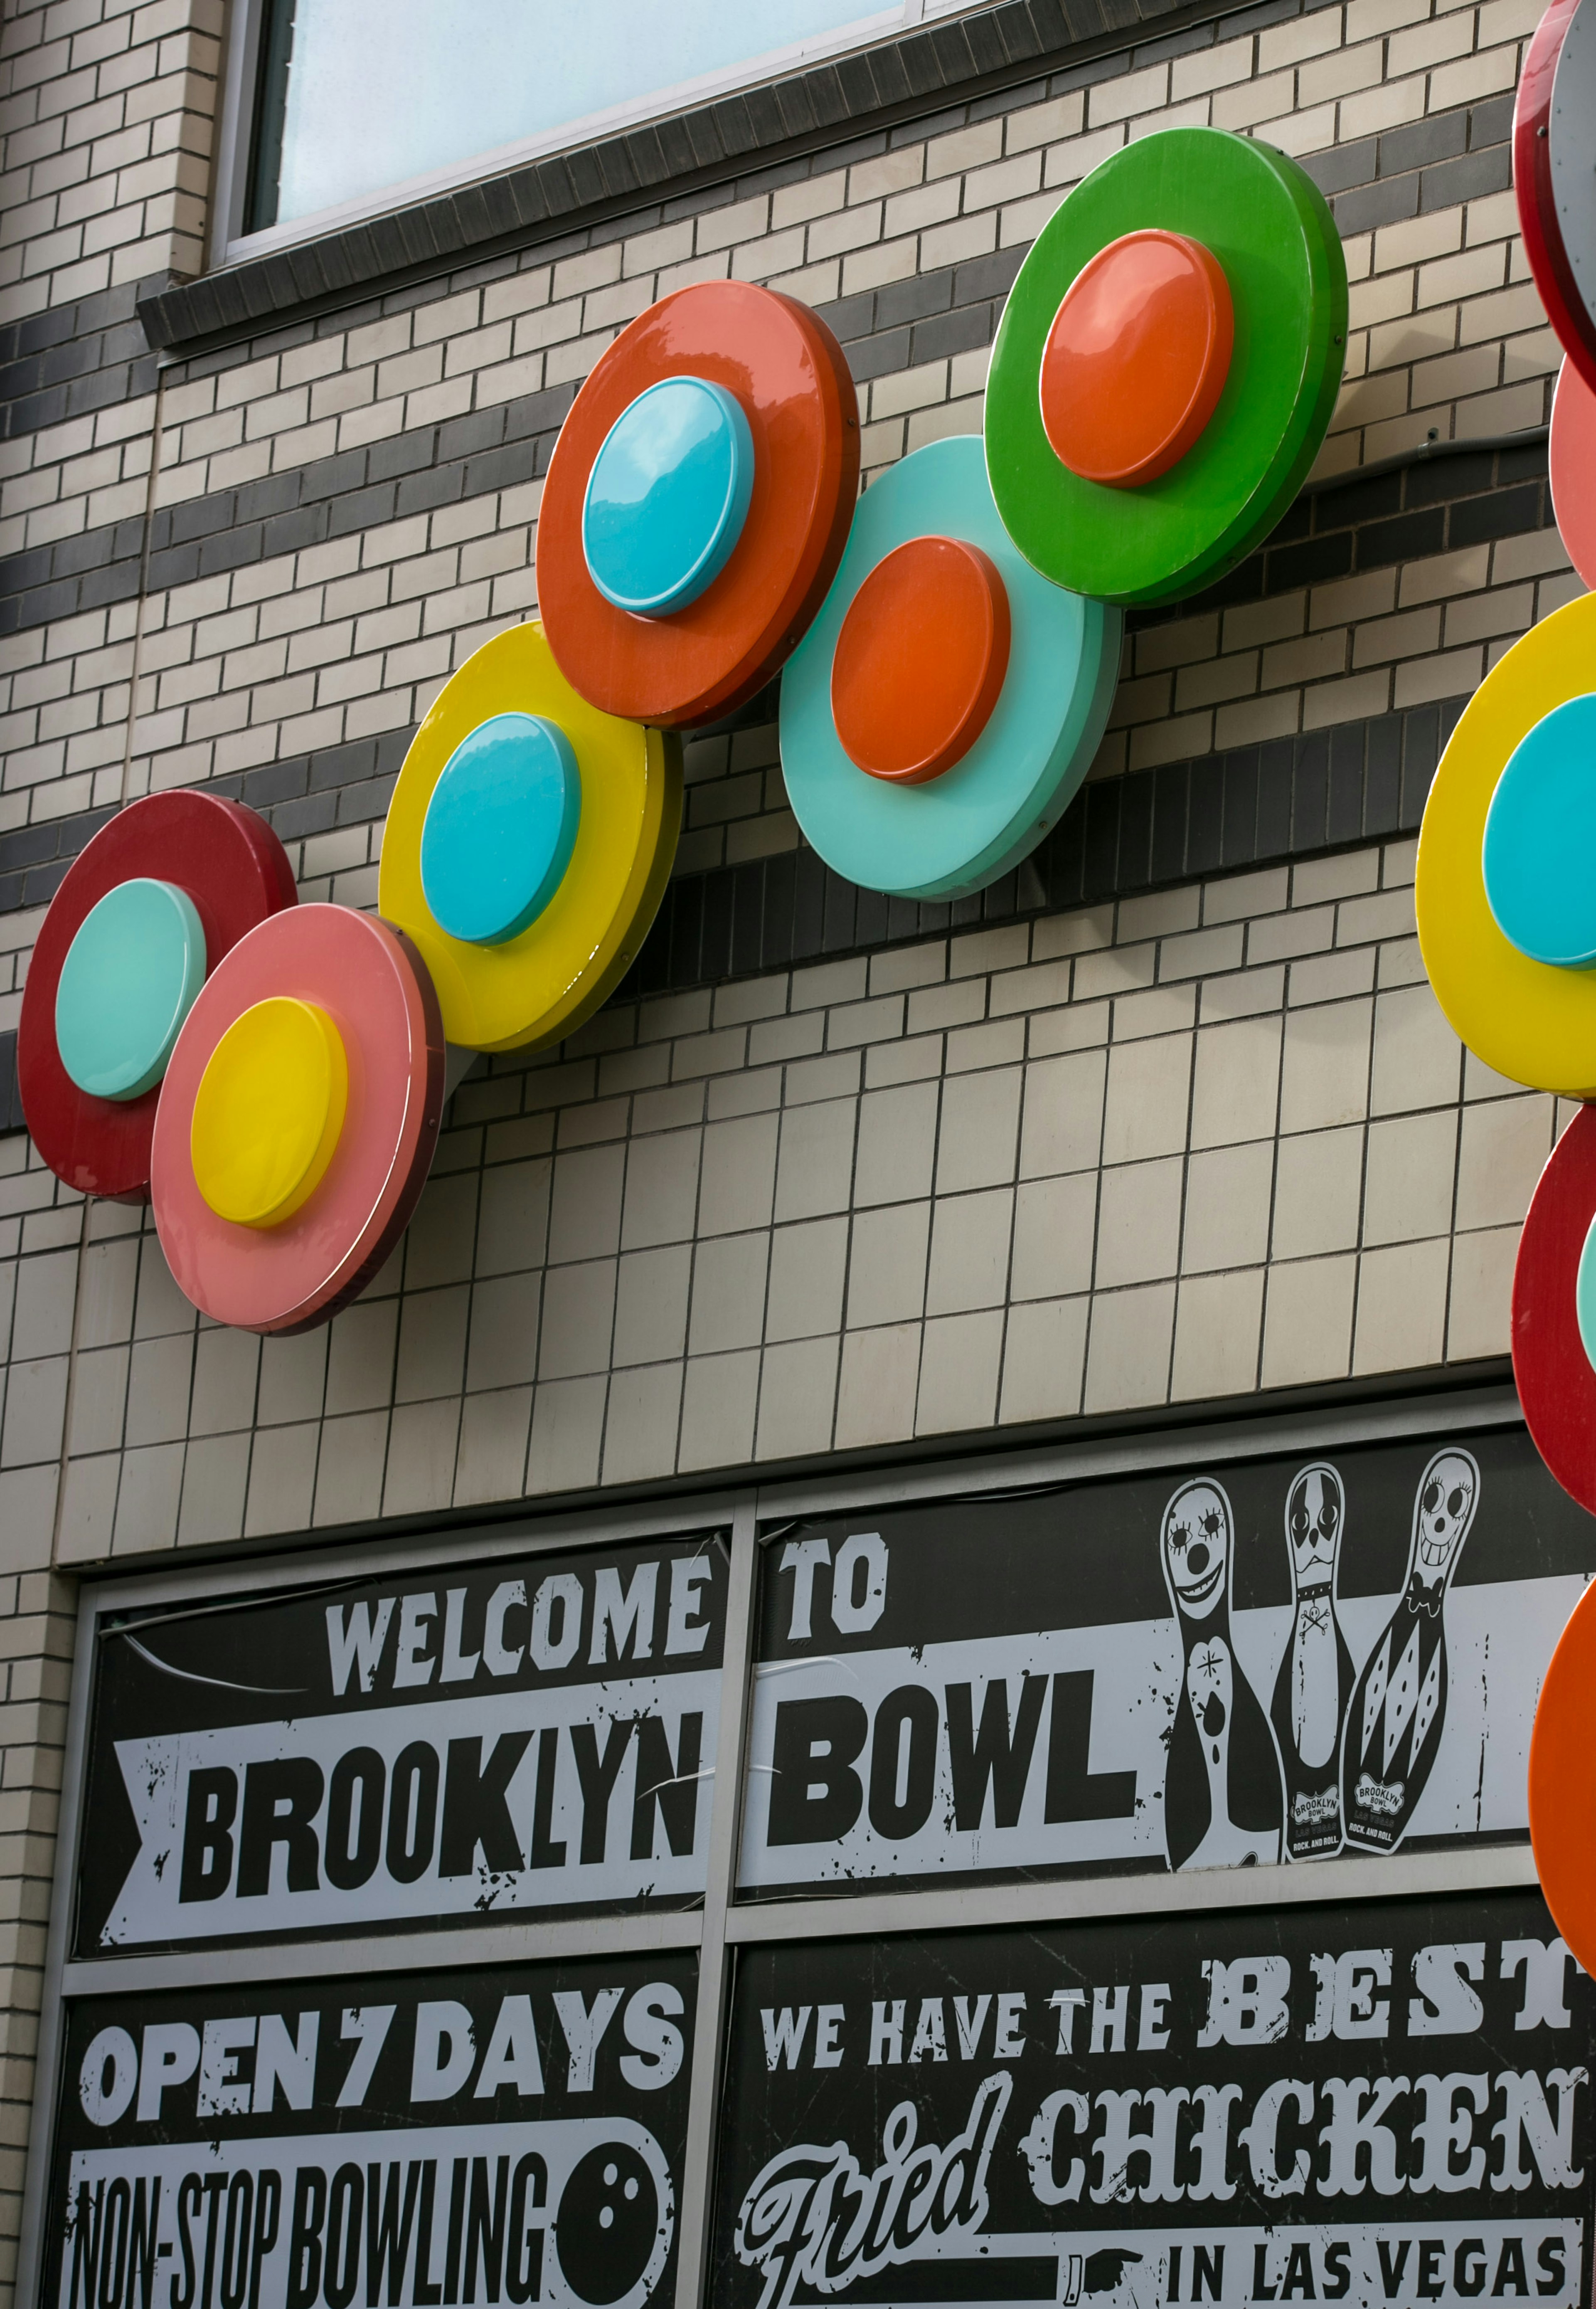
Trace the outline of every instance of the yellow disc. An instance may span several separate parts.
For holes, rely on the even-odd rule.
[[[342,1039],[332,1019],[317,1006],[290,997],[271,997],[245,1010],[221,1035],[205,1066],[194,1103],[190,1144],[194,1180],[206,1203],[221,1218],[256,1228],[271,1228],[288,1219],[306,1202],[328,1168],[343,1128],[348,1097],[348,1065]]]
[[[379,912],[418,946],[433,976],[448,1042],[469,1048],[496,1050],[557,1042],[601,1005],[633,962],[664,894],[680,827],[681,748],[674,735],[600,713],[573,688],[559,670],[539,623],[532,620],[487,643],[449,679],[418,731],[401,769],[384,826],[379,878]],[[581,812],[570,861],[553,895],[527,929],[499,945],[477,945],[452,937],[436,922],[426,903],[420,870],[421,835],[428,803],[441,774],[462,739],[491,716],[510,713],[546,717],[556,724],[576,754],[581,783]]]
[[[1463,713],[1441,758],[1426,805],[1418,852],[1416,904],[1420,948],[1435,994],[1459,1037],[1480,1059],[1507,1077],[1542,1091],[1584,1099],[1596,1096],[1596,973],[1535,962],[1511,943],[1497,926],[1486,896],[1481,851],[1487,814],[1498,780],[1518,744],[1549,711],[1592,688],[1596,657],[1596,595],[1587,595],[1552,613],[1514,645],[1483,681]]]

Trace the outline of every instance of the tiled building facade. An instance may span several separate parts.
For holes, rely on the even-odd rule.
[[[6,0],[3,34],[0,780],[0,1565],[6,1625],[0,2237],[17,2227],[76,1578],[82,1568],[613,1492],[686,1489],[830,1460],[1092,1431],[1304,1388],[1372,1392],[1501,1376],[1516,1228],[1557,1126],[1553,1108],[1467,1059],[1429,995],[1413,934],[1413,843],[1430,772],[1460,705],[1514,637],[1579,590],[1551,522],[1543,440],[1557,355],[1517,237],[1507,147],[1514,89],[1540,0],[1269,0],[1244,10],[1000,7],[789,82],[779,103],[714,106],[658,142],[654,175],[615,144],[588,169],[551,167],[220,276],[207,272],[223,0]],[[302,895],[374,906],[382,819],[410,732],[469,652],[536,610],[532,553],[542,473],[576,386],[619,326],[671,288],[724,276],[772,283],[825,314],[858,379],[867,478],[927,440],[977,429],[996,319],[1026,246],[1074,182],[1129,138],[1187,122],[1255,133],[1300,158],[1333,203],[1352,286],[1345,383],[1324,454],[1280,532],[1212,598],[1130,618],[1117,701],[1090,785],[1041,852],[979,900],[919,908],[850,891],[801,846],[782,789],[772,700],[687,748],[684,835],[661,922],[622,994],[559,1051],[479,1061],[454,1095],[421,1212],[385,1270],[330,1329],[266,1343],[200,1321],[170,1282],[147,1213],[76,1199],[40,1163],[22,1125],[10,1061],[29,949],[64,865],[124,801],[197,782],[262,809],[291,850]]]

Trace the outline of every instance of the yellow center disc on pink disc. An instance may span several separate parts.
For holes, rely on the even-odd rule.
[[[330,1016],[316,1004],[281,995],[258,1001],[244,1011],[222,1034],[207,1059],[194,1102],[190,1136],[194,1180],[206,1203],[220,1217],[255,1228],[276,1227],[304,1206],[324,1175],[342,1132],[348,1101],[348,1065],[343,1042]]]

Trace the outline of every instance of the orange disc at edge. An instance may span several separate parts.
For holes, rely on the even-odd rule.
[[[1011,623],[1006,589],[996,565],[979,547],[947,536],[910,539],[879,561],[853,597],[838,636],[832,669],[831,702],[838,739],[850,759],[869,775],[901,784],[924,783],[948,770],[968,752],[986,726],[1002,689],[1009,659]]]
[[[1528,1791],[1531,1846],[1541,1889],[1559,1933],[1586,1971],[1596,1970],[1596,1586],[1587,1587],[1567,1622],[1547,1669],[1534,1721],[1529,1754]]]
[[[1220,261],[1199,241],[1163,229],[1146,229],[1121,236],[1091,258],[1065,293],[1048,334],[1040,366],[1040,392],[1043,428],[1059,461],[1082,478],[1114,488],[1141,487],[1169,471],[1195,445],[1213,414],[1228,376],[1233,345],[1234,314],[1229,284]]]

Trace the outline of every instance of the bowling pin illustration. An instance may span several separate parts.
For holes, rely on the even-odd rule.
[[[1171,1869],[1229,1866],[1279,1860],[1282,1811],[1280,1769],[1268,1721],[1235,1655],[1230,1625],[1235,1530],[1229,1500],[1218,1483],[1198,1478],[1181,1485],[1166,1508],[1161,1532],[1161,1561],[1183,1647],[1181,1682],[1169,1742],[1165,1797],[1166,1839]]]
[[[1342,1739],[1342,1786],[1346,1840],[1359,1849],[1389,1852],[1397,1848],[1411,1824],[1435,1761],[1444,1726],[1447,1685],[1447,1655],[1444,1605],[1478,1505],[1480,1481],[1478,1465],[1468,1452],[1451,1446],[1436,1453],[1424,1470],[1416,1496],[1406,1583],[1387,1626],[1362,1670],[1349,1708]]]
[[[1339,1743],[1341,1728],[1354,1682],[1353,1666],[1337,1615],[1336,1574],[1345,1517],[1343,1485],[1336,1468],[1325,1463],[1313,1463],[1294,1475],[1286,1497],[1285,1534],[1292,1575],[1294,1601],[1292,1629],[1274,1686],[1271,1713],[1285,1786],[1285,1856],[1295,1861],[1334,1854],[1342,1843]]]

